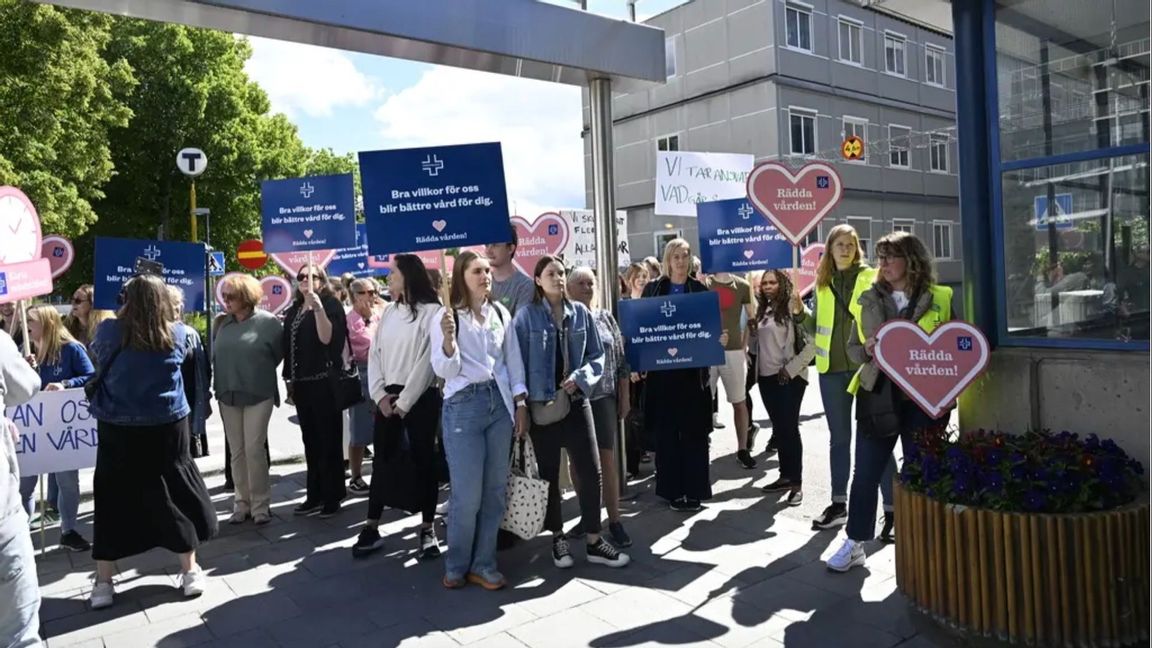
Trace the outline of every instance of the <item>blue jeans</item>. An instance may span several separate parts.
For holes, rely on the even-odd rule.
[[[40,598],[33,547],[28,529],[26,517],[17,513],[0,522],[0,602],[0,641],[10,648],[31,648],[40,646],[38,613],[40,605]]]
[[[826,419],[830,434],[830,459],[832,503],[848,503],[848,486],[852,463],[851,453],[853,410],[853,395],[846,391],[855,372],[826,372],[819,375],[819,385]],[[885,510],[891,510],[893,505],[892,482],[896,468],[895,461],[890,452],[889,460],[879,486]],[[856,450],[856,462],[860,461],[861,445],[858,439]]]
[[[350,445],[356,447],[365,447],[373,443],[374,431],[374,419],[377,408],[370,395],[368,383],[368,364],[357,364],[361,388],[361,393],[365,400],[361,403],[349,408],[350,423],[349,428]]]
[[[901,443],[905,458],[909,455],[910,444],[914,442],[912,434],[934,423],[916,404],[910,401],[903,401],[900,405],[900,434],[887,437],[872,437],[861,435],[857,440],[856,461],[848,510],[849,514],[846,531],[848,538],[860,542],[871,540],[874,536],[876,522],[877,486],[883,488],[885,482],[890,492],[892,488],[892,478],[889,473],[888,464],[892,463],[892,453],[898,439]]]
[[[505,496],[509,470],[513,423],[496,382],[471,385],[444,401],[442,421],[443,443],[451,477],[448,523],[448,546],[445,569],[447,578],[460,579],[471,571],[492,582],[500,579],[496,561],[497,533],[505,512]]]
[[[79,502],[80,498],[78,470],[71,470],[52,474],[58,486],[58,498],[54,503],[51,497],[51,488],[48,489],[47,502],[55,505],[60,514],[61,520],[61,534],[67,533],[76,529]],[[38,475],[31,475],[20,478],[20,494],[26,512],[31,516],[35,506]]]

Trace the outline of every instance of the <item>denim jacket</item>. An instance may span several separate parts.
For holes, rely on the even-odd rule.
[[[113,354],[121,347],[122,329],[120,320],[110,319],[100,324],[90,346],[98,373],[109,361],[103,381],[96,389],[90,404],[90,412],[98,421],[125,426],[150,426],[172,423],[190,415],[191,409],[185,393],[183,373],[184,362],[194,362],[194,340],[191,334],[193,330],[181,323],[173,323],[172,332],[175,343],[173,350],[165,352],[144,351],[124,347],[113,359]]]
[[[520,308],[514,319],[514,325],[527,376],[528,400],[532,402],[547,402],[554,399],[559,386],[556,382],[556,341],[559,336],[548,303],[540,300]],[[564,300],[564,323],[567,340],[569,375],[576,383],[584,396],[588,398],[604,374],[604,353],[601,340],[591,313],[583,304]]]

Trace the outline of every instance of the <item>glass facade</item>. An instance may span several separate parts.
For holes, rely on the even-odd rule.
[[[1085,2],[1081,0],[996,0],[995,88],[999,113],[999,159],[992,162],[999,189],[999,236],[1002,242],[1001,343],[1022,344],[1036,338],[1104,341],[1147,346],[1149,329],[1149,4],[1145,1]]]

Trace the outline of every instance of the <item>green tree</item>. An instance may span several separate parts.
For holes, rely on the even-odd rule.
[[[0,170],[0,183],[20,187],[37,207],[44,231],[73,237],[83,233],[98,217],[92,203],[103,198],[103,187],[112,175],[114,167],[108,137],[109,130],[126,126],[132,114],[124,100],[136,84],[129,65],[117,59],[102,57],[115,18],[96,13],[58,9],[21,0],[0,0],[0,53]]]

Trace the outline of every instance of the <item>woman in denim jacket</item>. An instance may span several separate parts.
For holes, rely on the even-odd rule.
[[[601,472],[591,406],[588,397],[603,375],[604,352],[596,326],[588,307],[567,298],[564,266],[554,256],[544,256],[537,262],[534,273],[535,293],[532,303],[518,311],[514,324],[525,367],[529,403],[543,404],[567,397],[571,402],[568,414],[560,421],[546,425],[533,422],[531,432],[542,478],[549,482],[548,506],[545,518],[545,529],[553,533],[553,562],[559,568],[571,568],[573,560],[562,526],[559,481],[561,447],[565,448],[578,479],[577,492],[582,514],[581,528],[586,533],[588,562],[620,568],[628,564],[630,558],[601,538]]]

